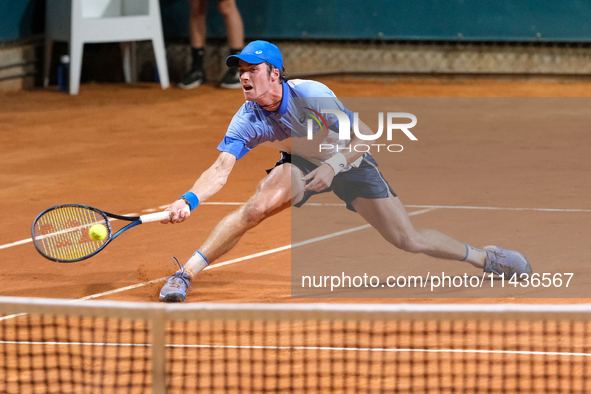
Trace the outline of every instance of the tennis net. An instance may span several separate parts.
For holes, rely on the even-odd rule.
[[[0,393],[210,393],[353,393],[544,392],[590,392],[591,385],[591,305],[526,305],[504,304],[489,305],[353,304],[191,304],[177,305],[97,301],[74,302],[65,300],[0,297]]]

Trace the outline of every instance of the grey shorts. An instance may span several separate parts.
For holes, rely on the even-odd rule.
[[[306,191],[301,201],[293,206],[300,207],[313,195],[332,191],[343,201],[346,203],[347,209],[356,212],[351,203],[358,197],[369,199],[374,199],[387,198],[390,192],[394,197],[396,194],[378,169],[378,165],[374,159],[370,154],[365,153],[362,161],[359,167],[350,169],[349,171],[341,172],[334,177],[330,187],[320,192],[310,191]],[[282,156],[280,160],[274,165],[276,167],[285,163],[290,163],[301,169],[305,176],[318,167],[318,166],[299,156],[281,152]],[[272,169],[266,171],[269,173]]]

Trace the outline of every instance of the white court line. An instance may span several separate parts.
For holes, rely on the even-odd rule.
[[[167,344],[166,347],[171,348],[193,348],[216,349],[242,349],[265,350],[317,350],[340,351],[363,352],[402,352],[435,353],[454,353],[477,354],[500,354],[523,355],[562,356],[570,356],[591,357],[591,353],[559,352],[525,351],[496,350],[474,349],[423,349],[401,348],[366,348],[344,347],[333,347],[285,346],[264,346],[232,345],[199,345],[177,344]],[[41,345],[45,346],[49,345],[60,346],[102,346],[125,347],[150,347],[153,345],[146,343],[117,343],[67,342],[50,342],[28,341],[0,341],[0,344],[31,345]]]
[[[579,209],[556,209],[534,208],[512,208],[490,207],[452,206],[419,205],[406,205],[406,207],[413,208],[425,208],[422,210],[409,213],[409,217],[424,213],[437,209],[475,209],[492,210],[539,211],[562,212],[591,212],[591,210]],[[278,248],[232,260],[207,267],[206,270],[224,266],[289,249],[292,245],[287,245]],[[87,296],[72,301],[83,300],[87,300],[124,291],[130,290],[150,284],[163,281],[167,278],[160,278],[154,280],[109,291]],[[370,227],[370,225],[365,225],[359,227],[332,234],[314,239],[301,242],[293,245],[295,247],[327,239],[344,234],[364,229]],[[202,205],[214,205],[237,206],[243,205],[243,202],[203,202]],[[10,244],[0,245],[0,250],[2,249],[27,243],[32,241],[32,239],[25,239],[27,240],[18,241]],[[332,204],[308,203],[305,205],[316,206],[344,206],[344,204]],[[169,205],[164,205],[157,208],[164,209]],[[150,209],[144,211],[150,211]]]
[[[591,209],[571,209],[549,208],[514,208],[492,207],[464,206],[453,206],[431,205],[404,205],[408,208],[421,208],[444,209],[455,209],[478,210],[496,210],[519,211],[531,211],[554,212],[591,212]],[[245,204],[242,202],[204,202],[199,205],[230,206],[240,206]],[[2,245],[0,245],[0,250],[28,243],[32,242],[31,238],[26,239]],[[313,203],[307,202],[306,206],[335,206],[344,207],[346,204],[328,203]],[[158,209],[165,209],[170,205],[163,205],[158,207]],[[154,212],[154,208],[144,210],[144,212]],[[138,214],[132,213],[124,216],[135,216]]]
[[[479,210],[494,210],[517,211],[530,211],[553,212],[591,212],[591,209],[565,209],[543,208],[515,208],[493,207],[462,206],[448,206],[426,205],[405,205],[405,207],[416,208],[423,208],[446,209],[456,209]]]
[[[204,270],[208,270],[217,268],[271,254],[297,247],[321,241],[372,227],[368,224],[318,237],[293,244],[283,246],[254,254],[231,260],[206,267]],[[168,277],[163,277],[157,279],[116,289],[87,296],[71,300],[69,302],[74,302],[93,299],[142,287],[151,284],[164,281]],[[409,213],[409,216],[413,216],[429,212],[435,210],[433,207]],[[16,314],[0,317],[0,321],[25,315],[27,313],[19,313],[21,314]]]
[[[454,206],[432,205],[403,205],[408,208],[423,208],[446,209],[455,209],[478,210],[496,210],[519,211],[531,211],[554,212],[591,212],[591,209],[573,209],[551,208],[526,208],[498,207],[465,206]],[[230,206],[240,206],[245,204],[241,202],[204,202],[199,204],[201,205]],[[327,206],[344,207],[347,205],[343,203],[313,203],[307,202],[305,206]],[[158,208],[163,209],[168,208],[168,205],[164,205]]]
[[[208,266],[203,271],[217,268],[271,254],[301,246],[321,241],[372,227],[368,224],[318,237],[297,243],[283,246],[254,254],[231,260]],[[166,280],[166,277],[161,278],[109,291],[88,296],[74,300],[72,301],[85,300],[89,300],[103,296],[130,290]],[[432,211],[435,209],[430,208],[409,213],[409,216],[413,216]]]
[[[28,243],[32,242],[32,238],[28,238],[30,239],[26,239],[8,244],[0,245],[0,249],[4,249],[19,245]]]
[[[551,208],[522,208],[500,207],[491,207],[469,206],[454,206],[432,205],[403,205],[408,208],[422,208],[445,209],[456,209],[479,210],[496,210],[519,211],[531,211],[554,212],[591,212],[591,209],[573,209]],[[244,203],[238,202],[203,202],[202,205],[240,206],[245,204]],[[305,206],[332,206],[345,207],[347,204],[339,203],[313,203],[307,202]],[[165,205],[158,208],[165,209],[169,205]]]
[[[403,205],[407,208],[422,208],[445,209],[455,209],[478,210],[495,210],[518,211],[531,211],[554,212],[591,212],[591,209],[571,209],[549,208],[520,208],[490,207],[468,206],[451,206],[429,205]],[[347,204],[335,203],[306,203],[306,205],[313,206],[332,206],[345,207]]]
[[[12,243],[1,245],[0,246],[0,250],[15,246],[32,242],[32,238],[28,238],[23,240]],[[135,213],[131,213],[124,215],[120,215],[123,216],[137,216],[137,214]],[[118,220],[120,219],[112,218],[108,218],[109,222],[119,221]],[[154,209],[149,209],[144,211],[151,212],[156,210]],[[61,232],[57,232],[57,233],[48,234],[47,236],[52,235],[58,234]],[[46,236],[42,236],[38,238],[41,239],[46,237]],[[60,231],[63,232],[67,230],[65,230]]]

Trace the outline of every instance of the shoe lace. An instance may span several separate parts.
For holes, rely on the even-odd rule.
[[[499,271],[499,275],[501,273],[509,275],[513,272],[513,268],[506,263],[507,262],[499,261],[501,259],[508,258],[506,257],[508,256],[501,252],[497,251],[488,251],[490,252],[494,255],[496,259],[493,261],[491,261],[491,265],[493,269]]]
[[[190,280],[186,277],[188,276],[185,272],[185,268],[178,260],[175,256],[172,256],[173,262],[174,260],[176,267],[177,265],[179,269],[171,278],[169,282],[169,284],[173,286],[174,287],[181,287],[181,281],[183,282],[190,291],[192,291],[192,288],[190,284]]]
[[[503,253],[499,251],[493,250],[491,251],[489,252],[491,252],[496,256],[494,257],[500,258],[504,258],[508,257]]]

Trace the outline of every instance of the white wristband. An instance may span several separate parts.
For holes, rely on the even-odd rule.
[[[347,166],[347,161],[343,153],[337,153],[327,160],[323,162],[323,164],[327,164],[331,166],[333,168],[335,175],[337,174]]]

